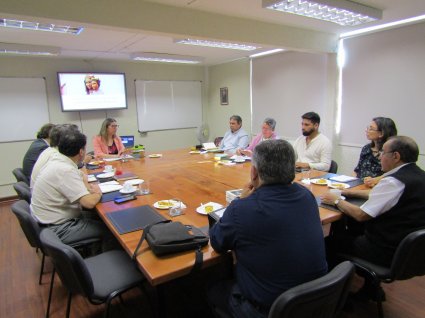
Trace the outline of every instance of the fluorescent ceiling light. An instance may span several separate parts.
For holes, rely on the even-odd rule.
[[[353,31],[340,34],[340,38],[346,38],[348,37],[357,35],[371,32],[396,26],[410,23],[417,22],[423,20],[425,20],[425,15],[421,15],[421,16],[414,17],[397,21],[379,25],[371,27],[364,28]]]
[[[203,59],[198,57],[185,56],[179,55],[175,55],[159,53],[136,52],[136,53],[131,54],[131,58],[134,60],[144,61],[157,62],[173,63],[192,64],[196,64],[201,63]]]
[[[60,47],[45,46],[41,46],[21,44],[5,43],[0,43],[0,54],[35,55],[47,56],[58,55],[60,54]]]
[[[264,56],[277,53],[279,52],[286,51],[283,49],[274,49],[270,50],[254,54],[249,56],[250,58],[254,58],[262,56]]]
[[[174,41],[175,43],[202,46],[219,48],[232,49],[239,50],[252,51],[261,48],[251,45],[236,43],[222,42],[209,40],[189,39],[190,38],[186,39],[179,39]]]
[[[83,27],[74,27],[47,23],[31,22],[19,20],[16,20],[0,18],[0,27],[5,27],[9,28],[22,29],[42,31],[54,32],[71,34],[76,35],[80,34],[83,31]]]
[[[381,19],[383,11],[347,0],[266,0],[262,0],[263,8],[271,9],[323,20],[339,24],[345,26],[353,26]]]

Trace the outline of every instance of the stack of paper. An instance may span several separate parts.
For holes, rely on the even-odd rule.
[[[339,176],[331,177],[330,180],[340,182],[348,182],[353,181],[358,179],[358,178],[350,176],[342,175],[337,175]]]
[[[108,182],[101,183],[100,182],[99,187],[102,192],[102,193],[106,193],[120,190],[124,187],[121,185],[116,181],[110,181]]]

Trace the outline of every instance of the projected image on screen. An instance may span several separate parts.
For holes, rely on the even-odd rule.
[[[77,111],[94,110],[117,109],[123,109],[127,108],[126,100],[125,79],[125,74],[101,73],[58,73],[58,76],[62,107],[62,111]]]

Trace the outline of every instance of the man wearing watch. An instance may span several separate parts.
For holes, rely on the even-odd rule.
[[[343,233],[327,238],[326,245],[329,258],[340,252],[357,256],[367,260],[373,263],[389,267],[395,252],[402,239],[410,233],[425,227],[425,172],[416,165],[419,153],[418,146],[412,138],[404,136],[393,136],[383,146],[383,150],[380,154],[382,168],[385,173],[379,183],[371,190],[345,190],[342,194],[348,197],[360,197],[368,200],[360,207],[340,199],[335,194],[327,193],[321,197],[323,203],[334,205],[343,213],[359,222],[364,222],[364,231],[362,235],[354,236],[348,233]]]

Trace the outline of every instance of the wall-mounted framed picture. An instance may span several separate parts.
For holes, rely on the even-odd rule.
[[[223,87],[221,88],[220,89],[220,104],[223,105],[227,105],[229,104],[228,93],[228,89],[227,87]]]

